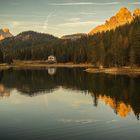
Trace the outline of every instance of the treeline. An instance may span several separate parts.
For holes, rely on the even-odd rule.
[[[28,44],[26,40],[26,45],[22,41],[22,45],[26,47],[19,46],[15,48],[14,46],[18,46],[17,45],[15,41],[15,45],[11,43],[12,44],[6,44],[8,47],[8,49],[4,49],[3,53],[7,56],[12,59],[27,60],[46,60],[50,54],[56,56],[58,62],[64,62],[85,63],[92,63],[96,66],[112,67],[113,66],[125,66],[132,65],[130,66],[140,65],[140,17],[136,17],[134,21],[130,24],[127,24],[123,26],[117,28],[115,31],[113,30],[101,33],[98,33],[92,36],[87,36],[82,38],[75,41],[71,40],[63,40],[59,39],[53,40],[48,43],[45,42],[41,43],[36,43],[38,44],[33,43],[29,45]],[[4,48],[5,43],[3,43],[2,46]]]

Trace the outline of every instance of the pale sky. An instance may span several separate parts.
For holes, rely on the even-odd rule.
[[[77,33],[86,33],[96,26],[103,23],[107,19],[108,19],[112,16],[122,7],[126,7],[130,10],[132,11],[136,8],[140,8],[140,1],[138,0],[0,0],[0,28],[7,27],[10,29],[11,33],[15,35],[20,33],[21,32],[31,30],[39,32],[47,33],[52,34],[59,37],[63,35]]]

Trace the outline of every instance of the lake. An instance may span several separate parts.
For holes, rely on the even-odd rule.
[[[140,107],[140,77],[119,76],[102,74],[92,74],[85,72],[83,68],[51,68],[44,70],[8,70],[0,71],[0,140],[10,140],[8,139],[21,140],[29,140],[33,139],[38,140],[86,140],[90,139],[99,140],[122,140],[140,140],[140,123],[139,119]]]

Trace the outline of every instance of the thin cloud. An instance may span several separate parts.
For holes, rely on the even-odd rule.
[[[76,17],[78,18],[73,18],[67,19],[67,21],[74,22],[80,21],[80,18]]]
[[[79,5],[100,5],[98,6],[103,5],[117,5],[121,3],[119,2],[113,2],[101,3],[87,2],[75,2],[73,3],[51,3],[48,5],[61,6],[72,6],[76,5],[74,6]]]
[[[100,122],[101,120],[87,119],[83,120],[85,119],[76,119],[78,120],[67,119],[61,118],[63,119],[58,119],[57,121],[65,123],[73,123],[71,122],[75,123],[79,123],[83,124],[92,123]]]
[[[60,24],[57,26],[64,27],[64,26],[67,27],[76,27],[83,26],[96,25],[102,24],[104,22],[92,21],[80,21],[78,22],[68,22]]]
[[[37,22],[27,21],[29,22],[21,21],[12,21],[8,24],[11,26],[7,26],[14,29],[18,27],[19,27],[25,30],[30,30],[33,29],[31,30],[38,29],[39,29],[40,32],[45,32],[44,27],[44,23]],[[57,30],[57,31],[60,29],[54,26],[47,26],[46,28],[49,30]]]
[[[46,30],[49,26],[49,22],[52,17],[56,15],[53,14],[56,12],[54,11],[50,13],[46,18],[44,22],[44,24],[43,29]]]
[[[85,15],[96,15],[96,13],[92,12],[81,12],[78,14]]]
[[[9,24],[10,25],[14,27],[19,26],[21,27],[26,26],[24,27],[28,26],[26,27],[34,25],[34,27],[37,26],[43,26],[43,23],[30,21],[10,21]]]

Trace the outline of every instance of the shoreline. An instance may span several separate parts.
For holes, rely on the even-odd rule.
[[[0,64],[0,70],[7,70],[12,68],[13,69],[25,70],[27,69],[31,70],[34,69],[38,70],[52,68],[85,68],[85,70],[86,72],[95,74],[100,73],[108,74],[113,75],[140,75],[140,67],[133,67],[135,68],[128,67],[114,68],[116,67],[108,68],[102,68],[104,69],[95,68],[92,64],[86,63],[75,64],[71,62],[67,63],[61,63],[49,64],[44,61],[21,61],[17,60],[15,61],[11,64]]]
[[[128,67],[117,68],[113,67],[111,68],[105,68],[101,69],[95,68],[89,68],[85,70],[86,72],[91,73],[98,74],[96,73],[101,73],[113,75],[135,75],[133,76],[138,75],[140,75],[140,67],[136,67],[132,68]]]
[[[0,64],[0,70],[4,70],[12,68],[15,69],[39,69],[54,68],[79,68],[77,67],[82,68],[90,68],[94,66],[92,64],[84,63],[77,64],[71,63],[61,63],[49,64],[44,61],[15,61],[14,63],[10,64]]]

